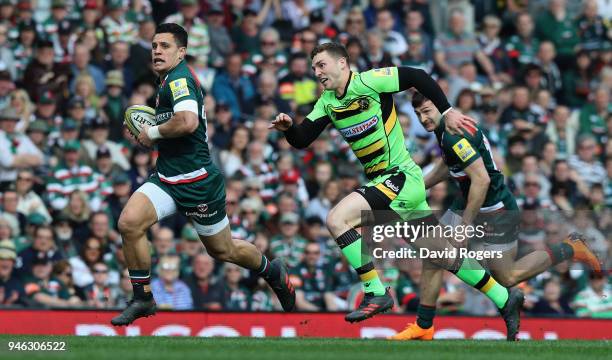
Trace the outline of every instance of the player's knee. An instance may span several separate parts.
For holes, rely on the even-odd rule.
[[[129,240],[130,238],[144,234],[146,232],[146,228],[143,224],[143,220],[137,211],[133,211],[126,208],[121,214],[118,221],[118,228],[122,236],[125,240]]]
[[[515,285],[516,283],[516,278],[511,274],[502,273],[494,275],[498,283],[505,287],[511,287]]]
[[[344,231],[346,231],[348,225],[344,219],[339,215],[337,210],[333,207],[328,214],[326,220],[326,224],[329,231],[333,234],[338,235]]]

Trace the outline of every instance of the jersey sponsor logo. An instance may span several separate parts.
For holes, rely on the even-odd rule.
[[[190,95],[189,94],[189,92],[186,78],[181,78],[170,82],[170,87],[173,97],[174,101],[182,97]]]
[[[400,190],[398,186],[393,183],[390,179],[386,179],[384,183],[388,188],[396,193],[398,193]]]
[[[369,100],[366,98],[360,98],[358,101],[359,109],[362,111],[364,111],[368,109],[369,107]]]
[[[387,68],[383,68],[375,69],[373,71],[373,76],[378,77],[385,77],[393,75],[390,67],[385,67]]]
[[[173,112],[164,112],[166,113],[157,114],[155,117],[156,123],[160,124],[161,123],[164,121],[168,120],[173,117]]]
[[[340,132],[347,140],[358,136],[375,127],[378,122],[378,116],[373,116],[365,121],[349,127],[341,129],[339,129]]]
[[[464,138],[457,142],[452,148],[453,150],[462,161],[465,162],[475,155],[476,153],[472,146],[470,145],[468,141]]]

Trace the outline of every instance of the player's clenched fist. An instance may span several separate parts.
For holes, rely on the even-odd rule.
[[[291,117],[284,113],[280,113],[280,114],[276,116],[275,120],[272,121],[268,128],[270,129],[274,128],[281,131],[285,131],[289,129],[292,125],[293,121]]]

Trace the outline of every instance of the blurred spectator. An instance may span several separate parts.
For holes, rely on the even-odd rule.
[[[547,136],[556,146],[560,157],[566,159],[571,155],[575,153],[576,138],[578,129],[577,123],[574,118],[570,118],[570,109],[565,106],[558,106],[554,109],[552,121],[548,123],[546,131]]]
[[[175,23],[183,26],[189,35],[189,51],[191,55],[195,57],[198,64],[206,66],[209,60],[209,55],[211,50],[210,39],[207,25],[202,19],[197,16],[200,10],[199,4],[197,0],[180,0],[179,13],[168,16],[164,22],[167,23]]]
[[[16,29],[18,32],[18,39],[16,40],[12,50],[14,58],[14,63],[17,79],[22,79],[25,69],[33,56],[35,51],[34,47],[36,39],[36,25],[32,20],[19,22]]]
[[[190,288],[193,299],[194,308],[201,310],[222,310],[223,292],[222,285],[218,284],[213,277],[214,259],[207,254],[197,254],[192,261],[192,267],[193,271],[190,277],[187,278],[186,282]]]
[[[550,0],[548,10],[541,14],[536,21],[536,31],[537,37],[541,40],[548,40],[552,42],[560,56],[571,56],[576,46],[579,42],[578,33],[577,29],[566,8],[566,0]]]
[[[24,285],[16,275],[15,270],[16,254],[15,247],[11,240],[0,240],[0,308],[2,307],[14,305],[23,305],[25,301],[25,294]]]
[[[294,30],[301,29],[309,25],[309,15],[312,10],[308,5],[306,0],[290,0],[282,2],[282,17],[290,21]]]
[[[259,49],[257,38],[260,30],[257,13],[251,9],[247,8],[242,10],[242,19],[239,24],[232,27],[231,32],[232,39],[235,45],[235,53],[244,55],[256,53]]]
[[[79,252],[79,255],[71,257],[69,261],[73,269],[73,279],[76,286],[83,288],[90,285],[94,282],[93,271],[93,265],[102,261],[103,261],[104,250],[102,241],[94,237],[89,237],[82,245]]]
[[[576,204],[588,194],[588,188],[585,183],[581,180],[576,171],[570,169],[567,160],[560,159],[555,162],[551,179],[551,197],[556,206],[564,210],[572,210],[573,208],[572,204]]]
[[[305,211],[305,217],[314,216],[319,217],[322,221],[326,221],[327,216],[332,207],[338,203],[340,199],[340,190],[338,182],[333,180],[327,182],[321,190],[319,194],[316,198],[312,200],[308,206]]]
[[[541,78],[540,86],[548,91],[556,97],[560,95],[562,84],[561,72],[555,62],[554,62],[556,54],[555,45],[549,41],[542,41],[539,45],[536,61],[540,68],[542,77]]]
[[[281,257],[285,260],[289,267],[295,267],[302,261],[305,248],[307,244],[306,240],[298,234],[300,225],[299,222],[299,216],[295,213],[288,212],[290,213],[283,213],[280,217],[280,234],[273,236],[270,240],[270,251],[274,258]]]
[[[112,44],[118,41],[123,41],[127,43],[133,43],[137,35],[137,29],[136,24],[127,18],[126,13],[126,8],[124,5],[123,0],[109,0],[106,6],[108,13],[100,22],[100,23],[106,34],[108,43]]]
[[[433,40],[432,35],[425,30],[423,26],[424,22],[423,14],[419,10],[411,8],[410,10],[405,13],[404,20],[405,24],[404,37],[408,40],[409,46],[408,50],[411,50],[412,44],[410,40],[412,37],[413,41],[419,39],[421,44],[420,48],[420,57],[428,61],[433,60]],[[415,52],[413,56],[419,55]]]
[[[130,46],[130,50],[128,62],[129,62],[135,83],[137,83],[145,79],[155,79],[155,74],[152,69],[151,56],[151,45],[155,32],[155,23],[152,18],[145,15],[143,15],[139,22],[138,37]]]
[[[87,196],[85,192],[77,190],[70,193],[67,204],[61,211],[61,217],[68,221],[71,227],[74,239],[79,239],[79,241],[83,241],[87,237],[88,231],[88,224],[91,212],[92,212],[87,200]]]
[[[576,20],[576,25],[580,39],[580,45],[581,49],[589,51],[596,50],[602,50],[606,48],[606,45],[610,46],[610,40],[608,37],[607,31],[609,31],[609,12],[608,15],[607,20],[598,14],[598,4],[597,0],[585,0],[583,3],[583,10]],[[603,4],[604,2],[599,2]]]
[[[595,81],[596,75],[593,62],[587,51],[580,51],[576,56],[575,67],[563,73],[563,99],[565,103],[573,108],[581,108],[586,105],[592,92]]]
[[[373,68],[380,68],[385,67],[394,66],[394,60],[390,54],[384,50],[384,41],[383,34],[378,30],[374,29],[366,33],[365,55],[368,65],[368,69]]]
[[[574,225],[574,231],[577,231],[584,235],[588,244],[594,253],[603,259],[608,253],[610,246],[609,242],[601,231],[597,229],[596,224],[594,221],[594,213],[586,206],[583,205],[578,207],[572,219],[572,225]]]
[[[83,289],[75,287],[73,281],[73,277],[72,268],[68,260],[63,259],[53,263],[52,275],[61,285],[67,291],[71,298],[75,296],[80,300],[84,302],[87,300],[85,293]]]
[[[223,309],[227,311],[245,311],[250,309],[250,292],[240,284],[242,276],[243,269],[237,265],[232,263],[224,263],[223,268]]]
[[[232,54],[227,57],[226,62],[225,72],[219,73],[215,78],[212,90],[212,94],[218,103],[224,102],[229,105],[232,115],[235,119],[241,119],[242,113],[249,114],[253,114],[253,102],[255,94],[255,90],[251,81],[247,76],[241,74],[242,62],[241,56],[237,54]]]
[[[557,278],[553,278],[544,283],[543,294],[530,311],[532,314],[536,315],[561,316],[573,314],[573,311],[566,299],[561,298],[561,284]]]
[[[515,174],[509,179],[511,188],[516,187],[519,193],[525,193],[525,181],[527,174],[536,174],[538,181],[540,190],[539,195],[540,198],[548,198],[550,193],[551,185],[548,179],[542,173],[538,166],[538,157],[534,154],[527,154],[522,159],[521,171]]]
[[[408,66],[416,68],[421,69],[431,75],[434,65],[432,57],[427,57],[426,53],[424,53],[424,40],[421,35],[416,33],[411,35],[408,39],[408,43],[409,47],[407,53],[403,57],[401,64],[403,66]]]
[[[58,210],[64,209],[68,203],[68,196],[75,190],[80,190],[87,193],[89,206],[94,210],[100,209],[101,201],[98,191],[100,186],[99,179],[91,167],[86,165],[79,161],[79,157],[80,143],[75,140],[70,140],[63,146],[63,160],[52,170],[52,175],[48,182],[47,189],[49,202],[53,209]]]
[[[208,9],[207,18],[208,31],[210,39],[210,62],[213,67],[217,68],[222,67],[224,60],[233,50],[233,44],[228,29],[223,25],[224,17],[224,13],[223,8],[219,5],[213,5]]]
[[[192,224],[185,224],[182,230],[178,245],[179,255],[181,258],[181,274],[183,278],[185,278],[191,275],[193,271],[192,266],[193,259],[204,250],[204,248],[199,236]]]
[[[554,208],[554,205],[550,199],[548,193],[541,191],[543,177],[539,174],[532,172],[524,174],[523,191],[516,199],[518,206],[522,209],[547,209]]]
[[[132,189],[130,178],[124,173],[117,173],[112,179],[112,193],[105,199],[108,205],[108,209],[112,219],[111,223],[114,229],[117,230],[117,226],[116,224],[123,208],[126,205],[129,198],[132,193],[131,189]]]
[[[19,122],[17,125],[17,132],[22,133],[26,132],[30,124],[35,120],[34,111],[34,105],[31,101],[26,91],[22,89],[17,89],[12,91],[10,95],[11,99],[10,102],[10,107],[13,108],[19,117]]]
[[[259,38],[261,52],[259,53],[252,54],[242,66],[242,71],[250,76],[258,75],[262,72],[267,71],[278,74],[278,77],[282,77],[286,72],[287,59],[280,46],[280,36],[277,30],[273,28],[269,28],[262,31]]]
[[[408,49],[408,45],[404,36],[400,33],[394,30],[395,26],[395,20],[391,11],[387,8],[383,8],[376,12],[376,24],[374,28],[381,31],[383,38],[383,46],[384,50],[394,57],[398,57],[404,54]]]
[[[610,101],[610,88],[605,86],[601,86],[593,92],[593,101],[585,106],[580,110],[579,123],[579,134],[589,134],[595,137],[595,138],[599,144],[603,144],[606,130],[606,120],[612,111],[612,104]]]
[[[313,104],[316,100],[318,84],[308,70],[309,64],[308,56],[304,53],[296,53],[298,54],[293,54],[289,62],[289,74],[279,80],[279,91],[282,98],[293,103],[296,106]]]
[[[514,63],[514,72],[518,71],[520,67],[535,61],[536,54],[539,48],[539,40],[534,35],[534,30],[535,28],[532,16],[526,12],[521,12],[516,17],[515,22],[515,26],[517,34],[510,36],[506,43],[505,47],[508,56]]]
[[[612,291],[610,288],[609,280],[602,274],[591,272],[589,278],[589,283],[586,289],[579,293],[574,300],[573,306],[576,308],[576,315],[580,317],[612,318]]]
[[[132,186],[131,188],[131,192],[135,191],[146,181],[150,174],[151,166],[151,155],[150,151],[142,147],[135,147],[132,152],[130,163],[130,169],[128,173]]]
[[[35,193],[32,189],[35,180],[33,172],[28,169],[23,169],[18,172],[15,189],[18,196],[18,200],[17,211],[27,216],[31,214],[38,214],[43,215],[47,223],[50,223],[52,219],[45,205],[39,195]]]
[[[16,267],[21,275],[22,277],[31,274],[32,272],[33,265],[37,259],[44,259],[49,262],[61,260],[62,256],[57,247],[55,242],[53,229],[47,225],[37,227],[34,233],[31,245],[25,249],[19,252]]]
[[[573,170],[577,171],[579,176],[586,184],[590,186],[596,183],[603,183],[607,176],[606,172],[601,163],[597,160],[596,153],[596,144],[595,139],[592,135],[586,134],[578,136],[577,145],[577,155],[572,156],[569,161],[569,165]]]
[[[108,152],[113,163],[119,166],[124,171],[129,169],[130,165],[127,159],[122,152],[122,146],[111,140],[109,140],[110,128],[108,121],[100,117],[98,117],[91,120],[89,124],[90,129],[90,134],[91,140],[82,140],[83,149],[86,156],[85,161],[89,166],[94,165],[94,161],[97,157],[99,150],[103,149]]]
[[[259,76],[257,84],[257,94],[255,100],[255,104],[258,106],[264,104],[273,104],[278,112],[290,113],[291,111],[290,103],[281,97],[278,91],[278,82],[276,74],[268,71],[264,71]]]
[[[247,146],[249,145],[250,137],[248,128],[244,126],[235,127],[227,150],[222,150],[219,156],[222,166],[222,171],[227,178],[231,177],[244,165],[247,152]]]
[[[103,92],[105,87],[104,74],[102,70],[97,66],[91,63],[91,53],[89,48],[84,44],[80,44],[76,43],[74,47],[73,59],[71,67],[72,78],[69,89],[74,93],[76,86],[76,79],[79,75],[86,74],[93,78],[95,85],[96,93],[99,94]]]
[[[180,260],[178,256],[172,255],[166,255],[161,258],[159,262],[157,272],[159,273],[159,277],[153,279],[151,283],[151,289],[154,295],[158,307],[163,309],[184,310],[190,310],[194,308],[194,304],[190,289],[183,281],[178,278],[179,274],[179,268]]]
[[[98,262],[93,265],[92,269],[94,281],[91,285],[87,286],[84,290],[87,295],[87,303],[88,305],[97,309],[105,309],[112,308],[118,305],[117,300],[119,296],[119,289],[114,285],[109,284],[108,278],[109,270],[108,266],[103,262]]]
[[[512,104],[504,109],[500,117],[499,121],[504,127],[505,131],[523,132],[521,133],[532,132],[539,132],[542,125],[538,116],[531,110],[530,106],[529,90],[523,86],[516,86],[513,91]]]
[[[314,243],[310,243],[305,246],[304,253],[304,259],[298,264],[290,270],[291,274],[290,279],[296,290],[296,308],[300,311],[334,311],[338,308],[332,286],[333,286],[330,272],[320,263],[321,253],[319,244]]]
[[[176,246],[174,237],[174,233],[172,229],[167,227],[161,227],[154,233],[152,242],[153,246],[152,267],[155,268],[164,256],[168,255],[172,255],[176,254]]]
[[[66,90],[70,75],[70,70],[67,66],[54,63],[54,52],[52,41],[41,40],[36,45],[35,57],[28,65],[25,70],[23,77],[24,88],[28,91],[30,98],[38,100],[43,92],[51,92],[55,94],[64,94]]]
[[[259,183],[263,185],[259,193],[263,201],[267,203],[276,195],[279,183],[279,174],[272,165],[265,162],[266,158],[264,152],[264,144],[257,142],[250,142],[247,149],[248,159],[247,163],[240,167],[237,172],[242,179],[258,179]]]
[[[8,107],[0,110],[0,155],[0,186],[0,190],[4,190],[17,179],[17,170],[24,168],[33,168],[42,164],[43,158],[43,154],[32,142],[27,136],[16,131],[16,127],[19,120],[19,117],[14,109]]]
[[[32,273],[24,279],[26,295],[39,306],[55,308],[76,307],[81,306],[81,300],[75,295],[70,293],[69,289],[59,280],[51,275],[53,267],[51,259],[44,257],[36,258],[32,264]]]
[[[16,80],[16,70],[17,70],[13,53],[10,48],[8,41],[8,32],[9,30],[7,25],[0,23],[0,66],[3,67],[3,70],[8,70],[12,78]]]
[[[489,59],[480,49],[474,36],[466,32],[466,24],[464,14],[459,10],[453,10],[449,18],[449,23],[450,33],[438,35],[434,47],[436,64],[445,75],[456,75],[458,70],[459,65],[468,62],[472,62],[473,58],[477,58],[476,59],[492,82],[497,81],[495,70]]]
[[[10,101],[10,94],[15,88],[15,84],[12,79],[8,71],[4,70],[0,70],[0,108],[4,108],[8,106]]]

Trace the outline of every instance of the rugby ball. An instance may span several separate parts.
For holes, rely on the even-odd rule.
[[[124,115],[124,123],[132,135],[137,138],[144,125],[154,126],[156,125],[155,114],[155,109],[148,106],[142,105],[134,105],[127,108]]]

